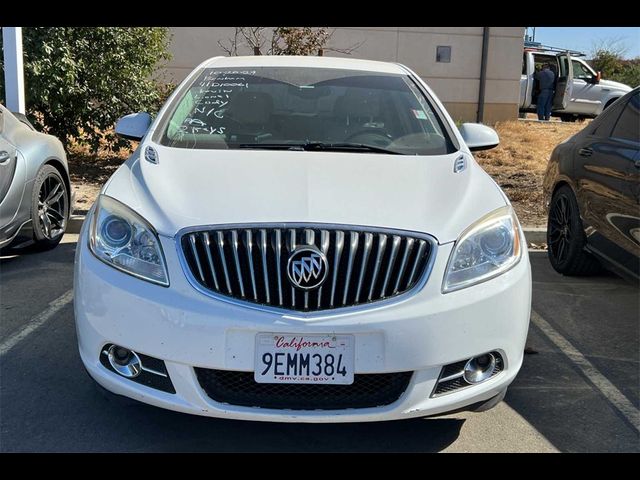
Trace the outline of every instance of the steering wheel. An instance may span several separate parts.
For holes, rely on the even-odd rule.
[[[241,127],[242,125],[241,123],[232,116],[227,114],[225,114],[222,118],[218,119],[226,123],[227,130],[229,130],[234,127]]]
[[[366,142],[353,142],[353,139],[362,136],[368,136],[372,137],[371,143],[375,145],[385,146],[392,142],[393,137],[387,133],[383,133],[379,128],[365,127],[351,134],[343,140],[346,143],[368,143]]]

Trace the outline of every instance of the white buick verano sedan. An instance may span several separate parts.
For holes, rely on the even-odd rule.
[[[442,414],[462,409],[480,411],[498,404],[521,367],[529,320],[531,292],[530,266],[524,236],[507,197],[474,160],[471,151],[495,147],[499,139],[492,129],[475,123],[457,127],[429,87],[411,69],[392,63],[320,57],[213,57],[199,66],[178,87],[154,120],[143,112],[119,120],[116,133],[141,142],[138,148],[108,181],[82,227],[75,264],[75,314],[81,358],[90,376],[106,391],[160,407],[194,414],[249,420],[304,422],[378,421]]]

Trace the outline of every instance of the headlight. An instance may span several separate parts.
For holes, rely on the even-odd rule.
[[[482,218],[466,230],[458,239],[455,244],[448,263],[443,283],[443,293],[449,292],[467,287],[484,281],[503,273],[511,268],[519,261],[521,254],[521,246],[518,222],[512,208],[507,206],[499,209]]]
[[[94,255],[104,262],[120,270],[142,279],[165,286],[169,285],[167,270],[162,249],[157,234],[151,225],[139,215],[120,202],[106,195],[100,195],[95,210],[90,230],[90,248]]]

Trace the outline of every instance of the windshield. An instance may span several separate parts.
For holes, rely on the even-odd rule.
[[[341,69],[282,67],[248,67],[232,69],[204,69],[181,96],[174,101],[161,121],[156,140],[162,145],[179,148],[214,149],[276,149],[339,150],[353,152],[393,153],[416,155],[438,155],[455,151],[440,120],[425,97],[408,76]]]

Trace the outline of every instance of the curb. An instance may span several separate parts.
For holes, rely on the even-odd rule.
[[[83,223],[85,219],[85,215],[71,215],[67,223],[67,226],[65,232],[67,234],[79,234]]]
[[[545,227],[523,227],[524,234],[528,244],[534,244],[539,245],[546,244],[547,240],[546,236],[547,232]]]
[[[539,227],[522,227],[528,244],[533,243],[539,245],[546,243],[546,229]],[[66,234],[77,234],[79,233],[83,222],[85,218],[85,215],[72,215],[67,223]]]

